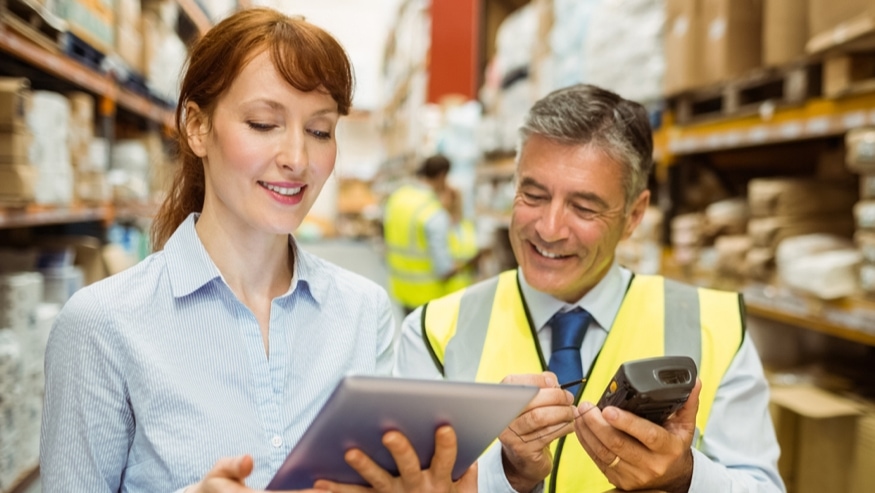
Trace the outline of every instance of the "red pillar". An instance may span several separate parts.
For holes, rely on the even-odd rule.
[[[431,0],[431,39],[427,101],[431,103],[438,103],[443,95],[459,94],[469,99],[475,99],[477,91],[476,86],[478,78],[476,72],[478,64],[479,42],[478,30],[480,13],[480,0]]]

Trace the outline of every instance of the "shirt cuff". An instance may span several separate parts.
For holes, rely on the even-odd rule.
[[[726,482],[724,467],[714,462],[703,453],[692,447],[693,459],[693,470],[690,488],[688,493],[711,493],[725,488]]]
[[[522,493],[516,491],[509,483],[504,472],[500,442],[497,439],[493,444],[478,460],[478,491],[493,493]],[[542,482],[530,492],[533,493],[542,493],[544,490],[544,483]]]

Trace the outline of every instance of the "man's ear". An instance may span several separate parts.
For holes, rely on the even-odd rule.
[[[650,190],[643,190],[633,204],[628,214],[625,228],[623,234],[622,239],[628,239],[643,219],[645,213],[650,201]]]
[[[187,141],[194,154],[202,158],[206,156],[206,140],[209,129],[209,123],[206,116],[201,110],[197,104],[193,102],[187,102],[185,109],[185,125]]]

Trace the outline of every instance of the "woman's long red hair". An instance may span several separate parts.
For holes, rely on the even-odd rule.
[[[204,203],[205,183],[203,164],[189,146],[186,134],[185,107],[190,102],[197,104],[207,119],[211,118],[218,99],[227,91],[246,63],[263,50],[268,51],[277,70],[292,87],[305,92],[316,90],[326,91],[336,101],[340,115],[349,114],[354,83],[351,64],[345,50],[330,34],[300,18],[290,17],[269,8],[252,8],[235,13],[212,28],[195,44],[189,55],[186,72],[182,82],[176,114],[177,137],[180,160],[168,193],[153,221],[151,233],[152,249],[158,251],[190,213],[201,211]]]

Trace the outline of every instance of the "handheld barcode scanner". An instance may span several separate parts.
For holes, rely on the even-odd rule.
[[[600,410],[611,405],[634,413],[657,424],[661,424],[685,403],[695,384],[697,370],[694,360],[685,356],[664,356],[626,362],[620,366],[598,403]]]

